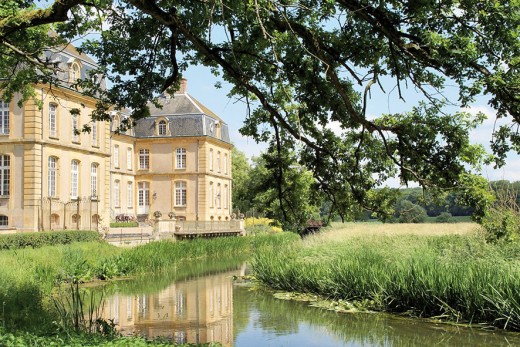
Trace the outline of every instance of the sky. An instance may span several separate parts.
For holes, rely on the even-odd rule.
[[[241,135],[239,131],[247,114],[246,103],[228,97],[227,94],[231,88],[230,84],[214,76],[209,69],[201,66],[191,66],[183,75],[188,81],[188,92],[222,118],[229,126],[231,140],[237,148],[249,157],[257,156],[268,147],[263,143],[258,144],[252,139]],[[418,101],[417,96],[410,92],[405,102],[398,100],[396,93],[391,92],[386,94],[375,90],[367,108],[367,114],[375,116],[385,113],[394,113],[408,110]],[[483,112],[488,118],[481,126],[473,131],[470,136],[470,142],[477,144],[481,144],[489,151],[493,128],[495,124],[495,111],[487,105],[487,98],[481,97],[466,111],[472,114]],[[520,181],[520,155],[511,152],[508,157],[506,166],[496,170],[491,167],[484,167],[481,174],[489,180],[501,180]],[[456,101],[456,91],[447,89],[447,96]],[[388,181],[388,185],[394,187],[399,186],[398,179]],[[215,82],[220,82],[223,87],[219,89],[215,88]],[[331,128],[338,127],[335,124],[331,124]]]

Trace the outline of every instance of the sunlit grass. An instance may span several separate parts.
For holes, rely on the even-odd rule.
[[[311,293],[335,299],[362,301],[367,302],[371,309],[399,312],[405,312],[424,317],[440,317],[457,321],[486,323],[515,330],[520,330],[520,245],[492,245],[486,243],[475,223],[450,225],[352,224],[340,227],[334,226],[321,234],[306,239],[297,246],[256,254],[253,263],[253,270],[260,281],[276,289]]]

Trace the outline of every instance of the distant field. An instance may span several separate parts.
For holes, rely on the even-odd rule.
[[[476,233],[480,230],[479,224],[472,222],[446,223],[430,223],[410,224],[392,223],[388,224],[368,222],[369,223],[339,223],[335,222],[316,237],[325,240],[331,241],[335,240],[340,241],[341,239],[355,237],[372,235],[370,236],[381,235],[387,236],[400,235],[422,235],[426,236],[445,235],[462,235]]]

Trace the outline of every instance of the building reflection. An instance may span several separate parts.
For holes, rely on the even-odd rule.
[[[122,335],[139,335],[151,338],[162,337],[170,338],[177,343],[201,343],[218,342],[225,346],[230,346],[234,345],[233,336],[233,283],[232,276],[242,274],[244,269],[220,273],[173,283],[167,288],[157,293],[145,295],[135,295],[129,296],[115,295],[105,300],[101,316],[105,319],[112,319]]]

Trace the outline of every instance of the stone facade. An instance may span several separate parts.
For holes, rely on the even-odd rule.
[[[59,60],[66,84],[59,88],[36,84],[36,96],[19,107],[20,95],[15,96],[10,103],[0,102],[0,232],[75,229],[88,229],[99,230],[106,227],[119,216],[137,216],[149,220],[153,212],[159,211],[165,216],[174,211],[178,220],[229,220],[231,213],[231,146],[227,125],[213,113],[186,93],[186,80],[182,83],[182,88],[176,95],[161,98],[164,108],[157,109],[151,105],[152,117],[139,121],[135,128],[123,133],[115,132],[124,114],[114,114],[112,122],[92,122],[90,116],[97,100],[83,95],[72,87],[75,78],[88,76],[88,70],[95,67],[95,63],[71,47],[60,51],[54,60]],[[79,132],[85,124],[91,127],[91,133]],[[80,110],[79,114],[74,115],[74,109]]]

